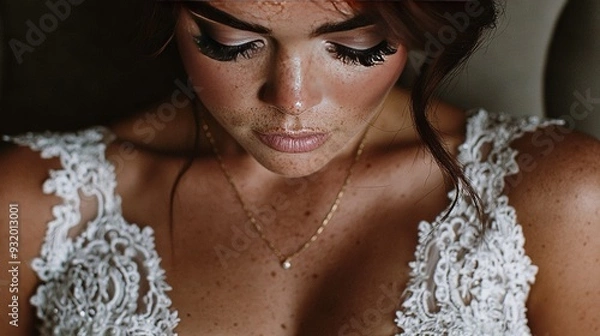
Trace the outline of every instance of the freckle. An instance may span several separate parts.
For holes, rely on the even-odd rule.
[[[237,321],[236,323],[235,321],[233,324],[234,327],[237,327],[238,325]]]
[[[311,215],[311,211],[310,210],[306,210],[308,211],[305,211],[304,215],[307,217]]]
[[[547,247],[545,246],[547,245],[543,244],[542,243],[541,248],[545,249]]]
[[[316,279],[320,276],[318,274],[314,273],[313,272],[312,277],[314,279]]]
[[[276,277],[276,272],[274,271],[272,271],[271,274],[272,277]]]
[[[221,287],[221,285],[220,281],[217,280],[216,282],[216,286],[219,287]]]
[[[369,163],[367,163],[366,166],[367,169],[371,168],[373,166]]]
[[[191,317],[191,314],[189,313],[186,314],[187,317]]]
[[[587,246],[587,242],[583,242],[583,246]]]
[[[360,245],[361,243],[361,241],[360,240],[356,240],[355,245]]]
[[[213,324],[214,326],[218,326],[218,322],[214,322]]]
[[[287,326],[285,324],[281,324],[281,328],[285,330],[286,328],[287,330]]]

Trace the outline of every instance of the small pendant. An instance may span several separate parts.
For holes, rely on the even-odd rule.
[[[285,259],[281,264],[281,265],[284,270],[286,270],[290,269],[292,265],[289,259]]]

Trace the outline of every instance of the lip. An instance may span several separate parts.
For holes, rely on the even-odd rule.
[[[256,136],[267,146],[277,151],[287,153],[306,153],[315,150],[324,144],[330,136],[326,133],[310,131],[286,132],[261,132],[255,131]]]

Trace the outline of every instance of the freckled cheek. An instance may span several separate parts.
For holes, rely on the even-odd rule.
[[[244,79],[245,75],[244,70],[234,69],[226,64],[220,65],[208,60],[199,60],[192,67],[192,71],[188,71],[197,93],[200,99],[209,110],[215,108],[225,108],[229,109],[242,103],[246,100],[250,90]]]
[[[243,67],[233,65],[231,62],[220,62],[212,60],[201,54],[195,46],[191,43],[180,45],[180,50],[186,71],[194,86],[194,89],[205,106],[210,110],[217,108],[221,108],[230,109],[243,103],[251,96],[250,79],[252,75],[248,73],[248,69]]]
[[[337,86],[334,82],[330,84],[332,95],[340,106],[347,106],[362,114],[372,112],[383,103],[390,89],[394,86],[403,70],[407,58],[402,54],[390,58],[386,63],[363,72],[357,72],[337,81]]]

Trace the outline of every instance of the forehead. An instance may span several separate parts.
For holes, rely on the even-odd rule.
[[[308,29],[313,29],[321,24],[342,21],[355,15],[355,13],[346,1],[336,0],[288,0],[284,1],[272,0],[229,0],[227,1],[208,1],[209,5],[219,10],[227,13],[238,19],[270,28],[274,30],[279,30],[283,28],[305,30],[301,27]]]

